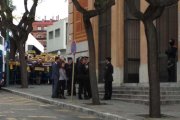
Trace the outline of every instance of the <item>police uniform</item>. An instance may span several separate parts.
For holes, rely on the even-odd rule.
[[[112,58],[108,57],[105,59],[109,61],[108,64],[107,62],[104,70],[104,80],[105,84],[104,85],[105,91],[104,98],[102,99],[106,100],[110,100],[112,95],[112,89],[113,75],[112,77],[113,71],[113,67],[111,63],[110,64],[111,59]]]
[[[84,83],[85,87],[84,92],[86,93],[84,93],[86,97],[87,99],[88,97],[88,99],[92,97],[91,88],[90,82],[89,69],[89,62],[85,64],[85,82]],[[88,57],[85,57],[85,59],[88,59]]]
[[[67,93],[70,97],[71,93],[72,81],[72,73],[73,67],[73,63],[70,64],[66,63],[65,67],[66,73],[67,79],[68,77],[67,84]],[[76,94],[75,88],[76,90],[75,85],[75,81],[74,83],[73,86],[74,84],[73,89],[73,95],[77,95]],[[70,60],[72,60],[72,58],[68,58],[68,62]]]
[[[84,90],[84,86],[85,76],[85,64],[81,62],[78,64],[78,77],[79,89],[79,94],[78,92],[79,97],[78,95],[79,99],[82,99],[82,96],[81,96]],[[81,58],[81,60],[79,61],[81,61],[85,58]],[[84,94],[84,96],[85,96],[85,95]]]
[[[170,40],[169,44],[170,42],[170,47],[167,51],[166,49],[166,52],[165,52],[168,58],[168,63],[167,67],[168,73],[168,81],[171,82],[175,82],[176,80],[176,57],[177,49],[174,45],[174,41],[172,41]]]

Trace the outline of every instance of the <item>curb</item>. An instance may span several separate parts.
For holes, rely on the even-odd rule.
[[[124,117],[114,114],[109,113],[105,113],[101,112],[91,109],[84,107],[79,106],[68,103],[58,101],[54,100],[39,96],[27,93],[21,92],[14,90],[12,90],[7,88],[3,88],[1,89],[7,92],[13,93],[13,94],[21,96],[28,99],[35,100],[41,102],[50,104],[55,105],[56,105],[61,108],[70,110],[84,113],[89,115],[93,115],[104,120],[134,120],[132,119],[124,118]]]

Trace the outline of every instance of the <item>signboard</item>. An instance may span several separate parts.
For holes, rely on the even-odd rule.
[[[71,44],[71,53],[74,54],[76,53],[76,42],[74,40]]]

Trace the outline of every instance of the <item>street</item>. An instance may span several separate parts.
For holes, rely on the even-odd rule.
[[[101,120],[97,118],[98,117],[88,115],[73,111],[61,109],[53,105],[41,103],[36,101],[31,100],[18,96],[12,94],[7,92],[1,91],[0,92],[0,120],[43,120],[41,119],[46,120]]]

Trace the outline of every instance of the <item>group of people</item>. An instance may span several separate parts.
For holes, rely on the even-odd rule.
[[[67,89],[67,96],[71,96],[72,80],[73,74],[72,76],[73,66],[73,62],[72,58],[68,58],[68,62],[66,64],[64,60],[63,60],[56,56],[55,61],[52,66],[52,98],[61,98],[65,99],[64,91]],[[83,57],[79,58],[74,66],[75,72],[74,70],[73,94],[75,97],[76,93],[76,88],[75,84],[78,83],[79,85],[79,89],[78,93],[79,99],[89,99],[92,97],[91,92],[90,82],[89,75],[89,66],[88,57]],[[82,94],[84,95],[82,98]]]
[[[65,99],[65,89],[67,89],[67,96],[70,96],[71,94],[72,82],[73,75],[72,74],[73,68],[73,64],[74,64],[74,78],[72,94],[75,96],[76,96],[76,85],[74,84],[78,84],[79,88],[78,89],[78,97],[80,100],[83,99],[88,99],[92,98],[91,88],[89,70],[89,58],[87,57],[81,57],[76,60],[76,64],[75,65],[73,62],[72,58],[68,58],[68,62],[67,63],[63,60],[56,56],[55,61],[52,66],[52,98],[60,98]],[[113,75],[112,77],[113,71],[113,67],[111,63],[111,59],[112,58],[108,57],[106,59],[106,65],[104,71],[105,89],[104,100],[110,100],[112,95],[112,87]]]

